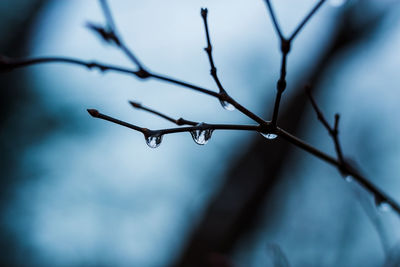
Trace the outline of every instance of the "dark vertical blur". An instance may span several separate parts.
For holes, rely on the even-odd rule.
[[[178,261],[177,266],[214,266],[210,259],[216,254],[228,258],[239,241],[258,227],[268,228],[268,225],[256,225],[260,218],[260,213],[267,202],[276,201],[268,196],[282,172],[283,168],[289,169],[288,160],[293,147],[284,142],[266,142],[261,139],[255,139],[235,162],[231,163],[231,168],[226,174],[226,181],[209,205],[204,217],[193,232],[181,257]],[[300,80],[295,83],[299,86],[293,90],[298,94],[282,107],[279,124],[285,129],[295,134],[308,125],[300,124],[305,110],[309,103],[304,90],[304,84],[311,84],[314,91],[319,90],[318,83],[323,80],[326,72],[335,58],[347,48],[354,45],[364,46],[377,30],[387,10],[381,9],[373,10],[367,1],[355,1],[353,5],[349,5],[337,19],[337,28],[332,37],[331,44],[327,46],[325,52],[317,59],[312,69],[304,71]],[[276,212],[279,213],[278,206]]]
[[[0,164],[0,210],[1,214],[0,227],[0,266],[26,265],[29,258],[29,248],[17,241],[17,238],[7,231],[5,225],[7,219],[5,211],[14,189],[23,178],[20,161],[26,148],[31,144],[44,137],[54,126],[54,121],[42,112],[39,104],[35,100],[36,96],[24,71],[18,71],[0,75],[0,153],[1,157]],[[20,0],[16,1],[0,1],[0,26],[1,30],[0,47],[0,54],[17,57],[27,56],[27,44],[29,40],[30,29],[46,1],[42,0]]]

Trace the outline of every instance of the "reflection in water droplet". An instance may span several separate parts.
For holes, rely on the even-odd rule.
[[[389,204],[386,202],[382,202],[377,208],[381,211],[385,212],[390,210],[391,207],[390,204]]]
[[[379,197],[377,196],[375,196],[375,204],[378,209],[379,210],[384,212],[389,211],[391,207],[390,204],[385,201]]]
[[[263,132],[259,133],[264,137],[271,140],[277,138],[277,135],[273,133],[261,133]]]
[[[353,178],[349,175],[348,174],[345,178],[345,181],[350,183],[351,182],[353,181]]]
[[[330,5],[335,7],[339,7],[343,5],[348,1],[346,0],[329,0],[329,3]]]
[[[231,111],[235,110],[235,107],[233,105],[226,101],[220,101],[220,102],[222,106],[225,110]]]
[[[211,129],[199,129],[190,132],[194,141],[199,145],[205,145],[211,137],[212,135],[213,130]],[[199,123],[201,124],[196,125],[201,127],[205,125],[203,123]]]
[[[152,148],[156,148],[161,144],[162,140],[162,135],[149,135],[151,136],[147,136],[145,137],[146,143],[147,145]]]

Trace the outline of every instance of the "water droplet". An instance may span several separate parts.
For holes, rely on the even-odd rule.
[[[277,138],[277,135],[273,133],[261,133],[263,132],[259,133],[264,137],[271,140]]]
[[[145,136],[145,138],[147,145],[151,148],[156,148],[161,144],[162,140],[162,135],[151,135],[149,136]]]
[[[352,183],[353,179],[350,175],[346,175],[348,176],[345,176],[345,181],[350,183],[351,181]]]
[[[92,66],[94,67],[89,67],[90,71],[91,70],[90,72],[92,76],[98,77],[103,75],[105,71],[105,69],[97,67],[98,66]]]
[[[390,210],[391,207],[390,204],[385,201],[381,198],[377,196],[375,196],[375,204],[377,208],[381,211],[385,212]]]
[[[233,105],[226,101],[221,100],[220,102],[222,106],[225,110],[231,111],[235,110],[235,107]]]
[[[346,0],[329,0],[329,3],[330,5],[335,7],[339,7],[343,5],[348,1]]]
[[[209,139],[211,138],[213,130],[211,129],[199,129],[190,132],[194,141],[199,145],[203,145],[207,144]],[[201,123],[196,126],[200,127],[202,127],[206,126],[202,123]]]

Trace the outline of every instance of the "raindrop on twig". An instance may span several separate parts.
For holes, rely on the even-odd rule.
[[[222,106],[225,110],[232,111],[236,110],[235,109],[235,107],[233,105],[226,101],[222,100],[220,100],[220,102]]]
[[[271,133],[264,133],[260,132],[261,135],[266,138],[271,140],[277,138],[277,134]]]
[[[162,135],[156,134],[157,135],[153,135],[145,136],[146,144],[151,148],[156,148],[161,144],[162,140]]]
[[[201,123],[196,126],[201,128],[190,132],[195,143],[199,145],[203,145],[207,144],[209,139],[211,138],[213,130],[205,128],[206,129],[200,129],[202,128],[206,125],[202,123]]]

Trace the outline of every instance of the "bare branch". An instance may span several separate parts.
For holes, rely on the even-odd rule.
[[[99,110],[93,109],[87,109],[88,112],[92,117],[101,119],[112,122],[116,124],[118,124],[134,130],[142,133],[146,135],[150,131],[146,128],[144,128],[134,125],[128,123],[109,116],[103,114],[98,111]]]
[[[183,119],[184,118],[175,119],[169,116],[157,111],[144,106],[140,103],[132,101],[129,101],[129,102],[134,108],[146,111],[153,114],[163,118],[179,126],[186,125],[196,126],[196,125],[200,123],[192,121],[191,121]]]
[[[312,89],[308,86],[307,85],[306,90],[307,94],[310,100],[315,112],[316,112],[318,120],[320,120],[320,121],[330,134],[332,135],[332,130],[329,124],[323,115],[318,106],[314,98],[311,93],[310,89]]]
[[[151,130],[134,125],[117,119],[101,113],[95,109],[87,109],[88,113],[94,118],[98,118],[109,121],[116,124],[138,131],[146,135],[156,134],[159,135],[170,134],[184,132],[191,132],[197,130],[237,130],[252,131],[259,132],[261,129],[261,127],[257,125],[245,125],[223,124],[216,124],[200,123],[195,126],[187,127],[171,128],[165,129]]]
[[[289,50],[282,52],[282,56],[281,67],[280,77],[277,83],[277,89],[274,107],[272,118],[272,122],[271,120],[273,126],[276,126],[277,122],[281,97],[287,85],[286,80],[286,69],[287,57]],[[283,43],[287,43],[287,41],[282,41],[282,46],[283,48]]]
[[[278,127],[276,130],[277,135],[290,143],[304,150],[322,160],[336,167],[340,170],[344,167],[346,174],[352,176],[356,182],[357,182],[375,197],[375,201],[377,205],[384,203],[386,203],[394,209],[399,216],[400,214],[400,208],[399,204],[376,186],[370,182],[354,168],[350,165],[346,163],[343,167],[343,163],[339,161],[312,146],[308,144],[302,140],[294,136],[282,129]]]
[[[339,131],[338,131],[340,115],[339,114],[335,114],[335,120],[334,125],[335,126],[331,127],[322,113],[311,93],[310,88],[311,87],[307,86],[306,91],[319,120],[323,125],[326,129],[333,140],[337,156],[340,163],[340,170],[343,175],[347,175],[345,166],[348,164],[344,161],[344,159],[338,136]]]
[[[135,75],[139,78],[148,78],[144,77],[140,71],[133,71],[133,70],[117,66],[100,63],[93,61],[84,61],[79,59],[63,57],[47,57],[28,59],[20,59],[22,60],[8,58],[1,55],[0,62],[0,71],[11,71],[15,69],[26,67],[33,65],[41,64],[46,63],[64,63],[78,65],[86,67],[89,69],[93,69],[96,68],[103,72],[108,70],[122,73]]]
[[[139,69],[140,70],[145,70],[144,66],[134,54],[125,44],[122,40],[120,36],[118,35],[116,26],[109,7],[107,0],[99,0],[101,5],[101,7],[105,16],[109,30],[103,30],[113,36],[113,40],[114,38],[117,45],[121,50]]]
[[[291,42],[298,34],[304,27],[311,18],[324,3],[327,0],[319,0],[319,1],[307,15],[298,26],[294,31],[291,36],[290,36],[288,40]]]
[[[285,40],[285,39],[280,28],[278,21],[271,4],[270,1],[271,0],[266,0],[266,2],[270,16],[273,22],[274,27],[280,39],[281,40]]]
[[[201,11],[201,15],[203,19],[204,23],[205,30],[207,43],[207,47],[204,49],[207,53],[209,60],[211,68],[210,72],[218,87],[220,93],[225,93],[226,91],[223,87],[219,79],[217,74],[217,70],[214,63],[212,52],[212,46],[210,38],[209,33],[207,18],[208,11],[207,8],[202,8]]]
[[[116,27],[109,7],[106,0],[99,0],[100,2],[101,7],[107,22],[107,24],[110,30],[114,32],[116,31]]]
[[[283,35],[269,0],[265,0],[276,31],[280,39],[282,56],[280,75],[277,85],[277,90],[272,121],[268,122],[250,111],[228,95],[219,80],[213,59],[207,19],[207,9],[202,9],[201,14],[203,18],[208,46],[205,48],[211,65],[211,74],[218,86],[219,93],[163,75],[157,74],[146,70],[134,54],[120,39],[110,10],[106,0],[99,0],[107,22],[107,28],[88,23],[88,27],[106,41],[115,44],[138,67],[137,71],[121,67],[76,59],[60,57],[48,57],[32,59],[15,60],[0,56],[0,71],[8,71],[27,66],[45,63],[65,63],[83,66],[90,69],[96,68],[102,71],[113,71],[133,75],[141,79],[152,78],[160,81],[167,82],[197,91],[215,97],[220,101],[224,101],[231,104],[242,113],[260,125],[240,125],[199,123],[182,119],[176,119],[132,101],[130,102],[133,107],[146,111],[163,118],[178,125],[190,125],[186,127],[172,128],[167,129],[151,130],[128,123],[103,114],[93,108],[87,110],[91,116],[130,128],[143,134],[148,144],[152,147],[158,146],[163,135],[184,132],[190,132],[195,140],[196,136],[194,133],[209,131],[208,139],[214,130],[242,130],[263,133],[270,132],[277,135],[298,147],[338,168],[343,173],[351,176],[368,191],[374,195],[377,204],[388,203],[400,216],[400,206],[392,199],[369,181],[354,168],[344,160],[338,136],[339,129],[339,115],[335,114],[335,120],[333,128],[329,125],[312,96],[309,94],[312,105],[319,119],[333,139],[337,156],[337,160],[277,126],[277,120],[281,98],[286,86],[286,75],[287,57],[291,47],[291,42],[299,33],[326,0],[320,0],[297,27],[289,39],[285,39]]]
[[[340,116],[339,114],[335,114],[335,120],[334,127],[332,130],[335,147],[339,162],[340,162],[343,167],[346,163],[345,163],[343,155],[341,146],[339,140],[338,136],[339,132],[338,128],[339,126],[339,120]],[[341,170],[343,174],[347,174],[343,171],[345,170]]]

